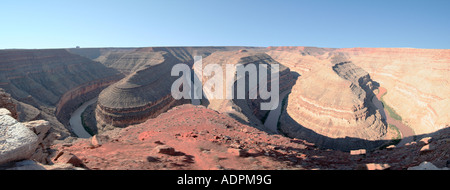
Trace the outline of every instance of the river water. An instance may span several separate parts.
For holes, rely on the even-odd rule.
[[[84,128],[82,124],[81,117],[81,115],[88,106],[95,103],[97,100],[97,98],[94,98],[82,104],[78,109],[73,112],[69,121],[71,127],[76,136],[80,138],[90,138],[91,136]]]
[[[285,97],[289,92],[284,92],[284,93],[280,95],[279,103],[278,107],[274,110],[271,110],[268,116],[265,121],[264,126],[268,129],[276,134],[278,134],[278,129],[277,131],[278,125],[278,121],[280,117],[282,107],[282,103]]]

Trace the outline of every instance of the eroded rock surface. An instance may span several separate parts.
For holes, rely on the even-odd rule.
[[[38,138],[36,134],[15,119],[10,116],[10,114],[6,114],[4,115],[0,115],[0,164],[4,164],[13,161],[28,159],[32,156],[35,151],[38,144]],[[1,110],[5,110],[2,107]]]
[[[152,169],[164,170],[171,169],[219,169],[247,169],[251,170],[260,169],[344,169],[348,170],[361,169],[384,169],[401,170],[420,165],[425,161],[432,163],[438,168],[449,167],[450,153],[450,128],[446,128],[434,134],[430,134],[431,140],[416,141],[401,147],[377,150],[357,150],[358,154],[334,150],[324,150],[305,140],[285,137],[280,135],[270,135],[265,132],[239,122],[225,114],[201,106],[181,105],[141,124],[122,129],[118,128],[104,133],[109,138],[99,146],[92,146],[92,139],[81,139],[72,143],[58,144],[51,147],[68,155],[75,155],[89,169],[135,169],[139,170]],[[434,149],[422,154],[420,150],[427,145],[432,145]],[[169,154],[161,153],[157,150],[166,150]]]
[[[321,65],[312,66],[311,71],[300,77],[289,96],[286,111],[282,113],[280,129],[288,136],[307,140],[314,143],[323,148],[330,148],[344,150],[349,150],[363,148],[374,148],[381,145],[386,133],[386,127],[379,112],[373,104],[371,99],[374,95],[372,91],[372,81],[368,73],[353,64],[349,62],[342,62],[337,64]]]
[[[279,86],[279,91],[276,95],[278,96],[290,90],[295,81],[294,76],[290,71],[290,69],[271,58],[271,57],[263,52],[248,50],[244,51],[222,51],[213,53],[205,59],[203,59],[203,69],[210,64],[217,64],[221,67],[223,72],[222,75],[224,80],[222,92],[223,92],[222,98],[212,98],[212,95],[205,92],[208,90],[204,90],[205,96],[201,103],[209,108],[227,114],[245,124],[256,127],[259,129],[267,131],[263,125],[262,120],[264,120],[269,111],[261,109],[261,103],[267,103],[271,100],[262,99],[258,91],[261,86],[257,85],[258,89],[249,89],[249,73],[246,73],[245,86],[245,99],[241,99],[237,97],[239,92],[237,86],[236,70],[232,71],[227,71],[227,66],[236,66],[238,63],[245,67],[253,66],[257,69],[257,73],[252,73],[252,78],[254,77],[259,80],[260,73],[259,69],[259,65],[265,65],[270,71],[271,65],[276,64],[279,66],[279,80],[275,81],[268,76],[267,80],[267,89],[271,92],[271,82],[276,82]],[[209,80],[214,80],[215,75],[207,77],[205,75],[201,75],[200,68],[194,68],[194,70],[198,76],[203,76],[202,81],[204,87]],[[234,94],[233,99],[227,98],[227,92],[233,90]],[[256,99],[249,98],[249,94],[253,93],[257,95]],[[229,86],[233,89],[228,88]]]

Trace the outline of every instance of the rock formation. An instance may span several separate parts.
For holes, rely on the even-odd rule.
[[[201,56],[204,58],[208,56],[212,53],[216,51],[228,51],[237,50],[245,47],[150,47],[148,48],[126,48],[128,49],[120,48],[96,49],[85,50],[81,49],[73,49],[69,50],[82,55],[88,57],[103,64],[107,66],[118,70],[123,73],[129,74],[147,65],[152,64],[151,62],[154,61],[155,52],[166,52],[170,54],[176,58],[182,63],[192,63],[193,59],[193,56]],[[257,48],[249,47],[251,49],[261,49]]]
[[[54,153],[51,147],[56,139],[59,138],[59,134],[54,132],[50,123],[44,120],[38,120],[21,123],[11,117],[11,112],[4,108],[0,108],[0,170],[4,169],[11,170],[34,170],[57,169],[74,169],[73,165],[54,164],[50,157]]]
[[[96,111],[96,116],[99,130],[109,129],[113,126],[118,127],[124,127],[134,124],[141,123],[150,118],[155,117],[176,105],[190,102],[190,100],[185,100],[175,101],[172,96],[170,91],[172,83],[178,78],[170,76],[171,70],[174,65],[180,63],[185,63],[191,66],[193,62],[193,57],[197,55],[205,57],[218,50],[227,50],[242,49],[242,47],[154,47],[150,48],[140,48],[133,51],[108,52],[95,59],[110,67],[117,69],[124,73],[130,73],[127,77],[107,88],[100,94]]]
[[[18,106],[29,115],[35,114],[34,118],[41,117],[48,118],[53,117],[49,120],[64,136],[68,136],[68,129],[63,128],[67,123],[70,113],[82,102],[93,97],[100,92],[100,90],[113,82],[121,78],[120,73],[112,69],[106,67],[100,63],[91,60],[68,52],[62,49],[50,49],[46,50],[0,50],[0,86],[15,99],[19,101]],[[40,110],[39,113],[28,104]]]
[[[353,155],[348,152],[318,149],[313,143],[300,139],[286,137],[279,135],[270,135],[253,127],[243,124],[225,114],[201,106],[181,105],[141,124],[122,129],[118,128],[104,133],[108,138],[99,145],[93,146],[94,139],[83,139],[72,143],[58,144],[51,147],[68,155],[74,155],[84,162],[85,166],[90,169],[138,169],[158,169],[162,170],[189,169],[197,170],[206,169],[220,170],[235,169],[253,170],[276,169],[343,169],[347,170],[364,169],[382,169],[401,170],[420,165],[424,161],[430,162],[438,168],[450,167],[450,153],[450,128],[446,128],[426,137],[419,137],[418,140],[402,147],[397,147],[372,151],[360,150],[364,155]],[[428,145],[434,149],[423,153],[419,150]],[[419,140],[425,138],[428,140]]]
[[[10,112],[4,108],[0,108],[2,115],[0,115],[0,165],[13,161],[21,160],[25,159],[29,159],[33,154],[38,145],[38,138],[35,133],[34,133],[22,124],[12,117]]]
[[[60,136],[59,134],[54,132],[51,125],[48,121],[42,120],[37,120],[28,122],[21,123],[36,134],[38,138],[38,145],[32,156],[29,159],[36,161],[43,164],[48,164],[53,163],[49,159],[49,157],[52,153],[50,149],[51,145],[53,145],[54,140],[58,139]]]
[[[33,106],[42,105],[46,105],[55,106],[59,102],[62,95],[72,89],[96,80],[116,77],[118,73],[111,69],[106,68],[102,65],[77,55],[71,54],[64,50],[54,49],[56,50],[4,50],[0,51],[0,85],[5,91],[9,93],[16,99],[20,101],[22,100],[26,103],[30,102]]]
[[[231,78],[231,79],[225,77],[228,75],[232,76],[236,75],[236,71],[233,73],[227,73],[226,66],[231,65],[241,64],[244,66],[254,64],[258,70],[260,64],[266,65],[268,69],[273,64],[279,64],[279,81],[274,81],[279,83],[279,96],[285,92],[290,90],[294,82],[293,76],[288,68],[276,61],[266,54],[258,51],[246,50],[248,51],[219,51],[212,54],[203,60],[203,68],[210,64],[217,64],[221,66],[223,71],[223,76],[225,80],[223,86],[223,99],[212,99],[206,95],[202,101],[202,104],[208,106],[208,108],[216,110],[223,113],[226,113],[244,123],[264,130],[261,120],[267,115],[268,111],[260,109],[261,102],[269,102],[269,100],[263,100],[258,93],[257,95],[257,99],[251,99],[247,97],[250,91],[249,85],[248,72],[246,75],[246,99],[238,99],[236,94],[237,90],[236,79]],[[234,90],[234,99],[226,99],[227,86],[233,86]],[[271,79],[268,77],[268,89],[270,92]],[[209,78],[203,76],[202,82],[205,83]],[[200,76],[198,67],[193,70]],[[258,89],[251,89],[256,91]]]
[[[335,64],[343,62],[351,62],[366,71],[381,86],[387,89],[388,93],[383,98],[384,102],[396,111],[403,118],[403,122],[412,128],[416,134],[427,133],[441,129],[450,123],[449,112],[444,110],[444,107],[448,107],[449,97],[444,89],[448,89],[448,81],[445,77],[449,71],[448,66],[450,54],[449,50],[418,49],[406,48],[341,48],[343,49],[329,48],[291,47],[268,47],[266,53],[302,76],[298,79],[299,83],[304,78],[310,75],[314,67],[321,67],[319,66],[331,67]],[[327,86],[328,89],[333,90],[334,86]]]
[[[250,47],[151,47],[147,48],[87,48],[44,50],[0,50],[0,90],[0,106],[7,109],[0,109],[0,169],[81,169],[76,166],[86,169],[364,169],[373,170],[419,168],[445,169],[450,167],[449,113],[450,97],[448,76],[450,59],[450,51],[403,48],[345,48],[283,47],[256,48]],[[169,76],[172,66],[178,63],[186,63],[191,66],[195,55],[203,55],[203,65],[218,64],[225,70],[225,64],[261,64],[270,65],[280,63],[280,93],[290,93],[284,102],[277,136],[262,125],[268,112],[260,109],[263,99],[225,100],[214,100],[206,96],[200,103],[205,106],[181,105],[189,102],[184,100],[176,101],[171,97],[170,88],[176,77]],[[91,99],[100,93],[95,112],[100,133],[89,139],[66,138],[70,133],[67,121],[70,113],[84,101]],[[392,135],[380,113],[371,101],[378,86],[388,89],[382,104],[388,105],[403,118],[402,122],[414,129],[415,135],[410,142],[392,146]],[[231,80],[224,83],[235,85],[235,81]],[[204,83],[209,78],[201,78]]]
[[[383,141],[377,141],[384,139],[386,132],[386,125],[382,122],[380,113],[377,111],[371,100],[374,95],[371,90],[372,86],[372,81],[367,72],[349,62],[343,62],[331,66],[315,65],[309,73],[300,77],[289,96],[286,111],[282,114],[280,127],[281,131],[291,137],[305,139],[318,145],[323,148],[330,148],[344,150],[349,150],[363,148],[374,148],[381,145]]]
[[[18,119],[19,117],[19,115],[17,109],[17,104],[14,103],[13,99],[10,94],[6,93],[3,89],[0,88],[0,108],[4,108],[7,109],[13,118]]]
[[[96,112],[96,116],[99,130],[109,126],[119,127],[126,127],[133,124],[141,123],[150,118],[158,115],[173,106],[183,103],[182,101],[175,101],[171,95],[170,89],[172,84],[177,78],[171,76],[170,72],[173,66],[181,61],[170,54],[165,52],[149,52],[148,54],[152,56],[152,60],[147,62],[144,67],[127,76],[127,77],[103,90],[99,96]]]
[[[450,112],[447,111],[450,104],[450,89],[448,85],[450,81],[448,77],[450,58],[450,50],[430,49],[396,48],[343,48],[335,51],[334,54],[338,53],[344,55],[347,59],[365,70],[382,86],[387,89],[387,94],[382,98],[386,103],[395,110],[414,131],[417,134],[429,133],[443,128],[450,123]]]

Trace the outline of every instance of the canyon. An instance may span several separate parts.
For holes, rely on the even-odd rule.
[[[246,84],[245,88],[246,92],[246,99],[239,99],[237,95],[237,82],[238,78],[229,77],[224,80],[222,87],[223,97],[227,97],[227,87],[230,86],[233,88],[234,98],[230,99],[225,98],[221,99],[211,98],[211,95],[204,93],[205,97],[202,100],[202,105],[204,105],[211,109],[218,111],[222,113],[226,113],[232,117],[248,125],[270,132],[270,130],[266,130],[261,120],[269,114],[269,110],[265,110],[261,109],[261,103],[270,101],[261,99],[259,92],[250,92],[257,89],[249,89],[249,74],[246,72],[245,77]],[[274,82],[279,83],[279,89],[278,96],[286,91],[288,91],[293,84],[294,80],[294,76],[290,72],[289,68],[288,68],[272,59],[272,58],[263,52],[255,51],[244,51],[240,50],[240,51],[215,52],[203,60],[202,66],[205,67],[209,64],[219,64],[223,71],[227,70],[225,66],[230,65],[242,64],[245,67],[253,64],[257,68],[258,65],[266,65],[269,69],[271,64],[275,64],[279,65],[279,80]],[[193,68],[197,76],[203,76],[202,80],[203,86],[208,79],[209,78],[198,72],[199,68]],[[267,86],[268,90],[270,90],[272,80],[268,77]],[[255,93],[257,98],[253,99],[248,97],[250,93]],[[228,75],[234,76],[237,71],[233,73],[223,73],[223,76]],[[258,89],[262,88],[257,84]]]
[[[371,102],[373,95],[373,82],[370,78],[369,74],[360,68],[349,62],[342,62],[331,66],[325,66],[319,65],[313,66],[310,72],[300,77],[288,98],[286,110],[281,117],[281,122],[280,127],[281,131],[289,136],[302,139],[306,139],[317,144],[322,147],[335,149],[346,150],[358,149],[362,148],[371,149],[380,146],[386,138],[387,129],[378,110]],[[317,86],[327,86],[327,88],[317,88]]]
[[[382,168],[401,169],[417,166],[427,160],[440,168],[449,166],[448,135],[450,98],[448,77],[450,58],[450,50],[399,48],[330,48],[308,47],[237,47],[156,47],[134,48],[87,48],[32,50],[0,50],[0,106],[9,110],[8,122],[26,123],[37,120],[46,120],[49,124],[43,124],[48,140],[36,150],[39,159],[28,154],[19,158],[38,161],[39,168],[50,168],[41,164],[68,164],[86,169],[284,169],[370,169],[374,164]],[[200,76],[194,65],[194,56],[202,56],[203,65],[218,64],[225,70],[226,65],[279,65],[279,81],[268,80],[268,91],[273,81],[279,84],[279,106],[275,112],[261,109],[261,104],[268,101],[259,97],[255,99],[212,99],[210,95],[204,94],[201,100],[195,103],[185,99],[176,100],[171,95],[171,85],[178,78],[170,74],[172,67],[181,62],[192,68],[192,76]],[[90,121],[96,121],[95,134],[78,136],[69,122],[71,117],[81,117],[82,113],[72,114],[88,101],[93,104],[91,110],[95,114],[84,114]],[[394,123],[385,117],[391,112],[400,116],[398,122],[412,130],[407,134],[389,126]],[[224,87],[232,86],[236,94],[236,79],[224,80]],[[395,146],[395,139],[399,136],[409,139]],[[246,94],[253,91],[249,89],[247,73],[246,78]],[[365,156],[357,155],[354,150],[363,150]],[[387,91],[382,97],[376,96],[383,89]],[[204,76],[200,78],[203,84],[210,78]],[[81,118],[81,128],[86,118]]]
[[[63,49],[44,49],[42,50],[0,50],[0,87],[10,94],[13,99],[19,102],[24,114],[27,115],[36,113],[33,119],[45,119],[50,121],[54,127],[63,137],[67,137],[71,135],[71,130],[68,126],[68,121],[71,112],[75,110],[80,103],[89,99],[99,93],[101,89],[123,77],[122,74],[99,63],[78,55],[72,54]]]
[[[95,59],[101,61],[102,63],[125,73],[131,73],[118,82],[108,87],[100,93],[95,114],[97,121],[97,126],[99,130],[107,130],[116,127],[126,127],[129,125],[141,123],[160,114],[177,105],[188,103],[191,101],[186,99],[176,100],[172,97],[170,90],[173,83],[178,77],[171,77],[171,70],[174,65],[180,63],[184,63],[192,67],[194,54],[206,56],[215,51],[222,50],[231,50],[239,47],[201,47],[197,48],[193,47],[169,47],[167,48],[140,48],[130,52],[115,52],[103,55]]]
[[[386,88],[388,92],[384,97],[384,101],[397,112],[402,116],[404,122],[413,129],[416,135],[428,133],[444,128],[448,125],[449,112],[443,110],[449,107],[448,86],[448,77],[445,77],[448,72],[449,54],[450,50],[430,49],[396,48],[319,48],[297,47],[268,47],[268,54],[278,61],[301,75],[309,75],[314,66],[335,64],[341,62],[350,62],[363,69],[371,76],[372,80],[377,82],[380,86]]]

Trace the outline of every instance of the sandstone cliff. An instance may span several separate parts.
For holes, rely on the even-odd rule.
[[[133,124],[141,123],[150,118],[155,117],[170,108],[176,105],[190,102],[190,100],[175,101],[171,95],[170,89],[172,84],[178,77],[171,77],[170,71],[174,65],[180,63],[185,63],[192,67],[194,56],[201,56],[204,58],[208,56],[213,52],[221,50],[227,51],[239,49],[243,47],[150,47],[124,51],[104,51],[96,60],[109,67],[114,68],[128,75],[127,77],[106,89],[100,94],[98,104],[96,111],[96,117],[98,121],[98,127],[100,131],[106,128],[111,129],[112,126],[123,127]]]
[[[288,136],[308,140],[323,148],[329,148],[343,150],[347,150],[363,148],[371,149],[381,145],[387,131],[380,114],[376,109],[372,102],[373,94],[371,90],[372,86],[372,81],[367,73],[360,68],[349,62],[343,62],[332,66],[320,65],[313,66],[312,70],[308,73],[300,77],[292,90],[287,102],[287,106],[280,119],[280,130]]]
[[[202,104],[208,106],[208,108],[216,110],[222,113],[226,113],[239,121],[251,126],[254,126],[260,129],[270,132],[261,124],[268,112],[267,110],[261,110],[261,102],[269,102],[269,100],[263,100],[257,92],[257,99],[250,99],[248,95],[250,91],[257,91],[257,89],[249,89],[249,77],[247,72],[246,75],[246,91],[245,93],[246,99],[237,99],[237,78],[226,78],[227,75],[233,76],[237,75],[235,70],[234,73],[227,73],[226,66],[231,65],[241,64],[244,66],[254,64],[259,71],[259,64],[265,65],[270,69],[272,64],[279,64],[279,81],[273,81],[279,83],[279,96],[285,92],[290,90],[294,82],[294,77],[288,68],[274,60],[267,54],[257,51],[248,50],[246,51],[219,51],[212,54],[203,60],[203,67],[205,67],[209,64],[219,64],[222,68],[224,80],[223,87],[223,99],[211,99],[207,93],[202,102]],[[232,86],[234,90],[234,99],[226,99],[227,86]],[[272,81],[268,75],[268,90],[271,91],[270,87]],[[209,80],[209,77],[203,76],[202,82],[204,83]],[[193,70],[200,76],[198,67]],[[257,73],[257,81],[259,80],[259,76]]]
[[[182,103],[182,101],[176,101],[172,98],[170,90],[173,82],[178,77],[171,77],[170,73],[173,66],[181,61],[176,58],[167,52],[147,52],[152,57],[151,61],[147,61],[146,65],[126,77],[118,82],[110,86],[101,92],[99,96],[96,112],[96,116],[98,124],[98,128],[101,130],[107,127],[113,126],[118,127],[126,127],[129,125],[140,123],[152,117],[155,117],[166,110],[175,105]]]
[[[344,48],[340,49],[330,48],[288,47],[269,47],[266,52],[276,60],[303,76],[309,76],[314,67],[321,66],[331,67],[335,64],[343,62],[351,62],[369,73],[372,79],[377,82],[379,86],[386,88],[388,92],[383,98],[386,104],[392,108],[403,118],[403,122],[412,128],[416,134],[420,134],[432,132],[441,129],[450,123],[449,116],[450,112],[446,111],[444,107],[448,107],[449,99],[447,90],[449,81],[447,80],[450,52],[449,50],[418,49],[408,48]],[[336,86],[327,86],[326,88],[332,91]],[[299,77],[300,82],[303,77]]]
[[[93,49],[89,51],[82,51],[78,49],[73,49],[73,51],[85,56],[86,56],[107,66],[118,70],[124,73],[129,74],[133,72],[138,70],[147,65],[151,65],[155,58],[155,52],[166,52],[170,54],[179,60],[179,63],[193,63],[193,56],[201,56],[204,58],[208,56],[212,53],[216,51],[227,51],[238,50],[245,47],[149,47],[147,48],[117,48],[97,49]],[[260,49],[258,48],[250,48],[253,49]]]
[[[334,52],[346,55],[347,59],[365,70],[382,86],[386,88],[388,93],[383,98],[386,103],[395,110],[414,131],[417,134],[429,133],[443,128],[450,123],[450,112],[448,110],[450,99],[449,76],[448,78],[450,59],[450,50],[428,49],[398,48],[344,48],[339,49]]]
[[[45,50],[0,50],[0,86],[15,99],[26,104],[18,104],[25,110],[33,110],[29,105],[33,106],[41,111],[40,115],[45,118],[53,117],[49,121],[61,132],[63,136],[67,136],[68,129],[64,127],[71,111],[84,100],[91,98],[102,88],[121,77],[120,73],[112,69],[106,67],[100,63],[91,60],[68,52],[62,49],[49,49]],[[56,116],[63,124],[53,118]]]

